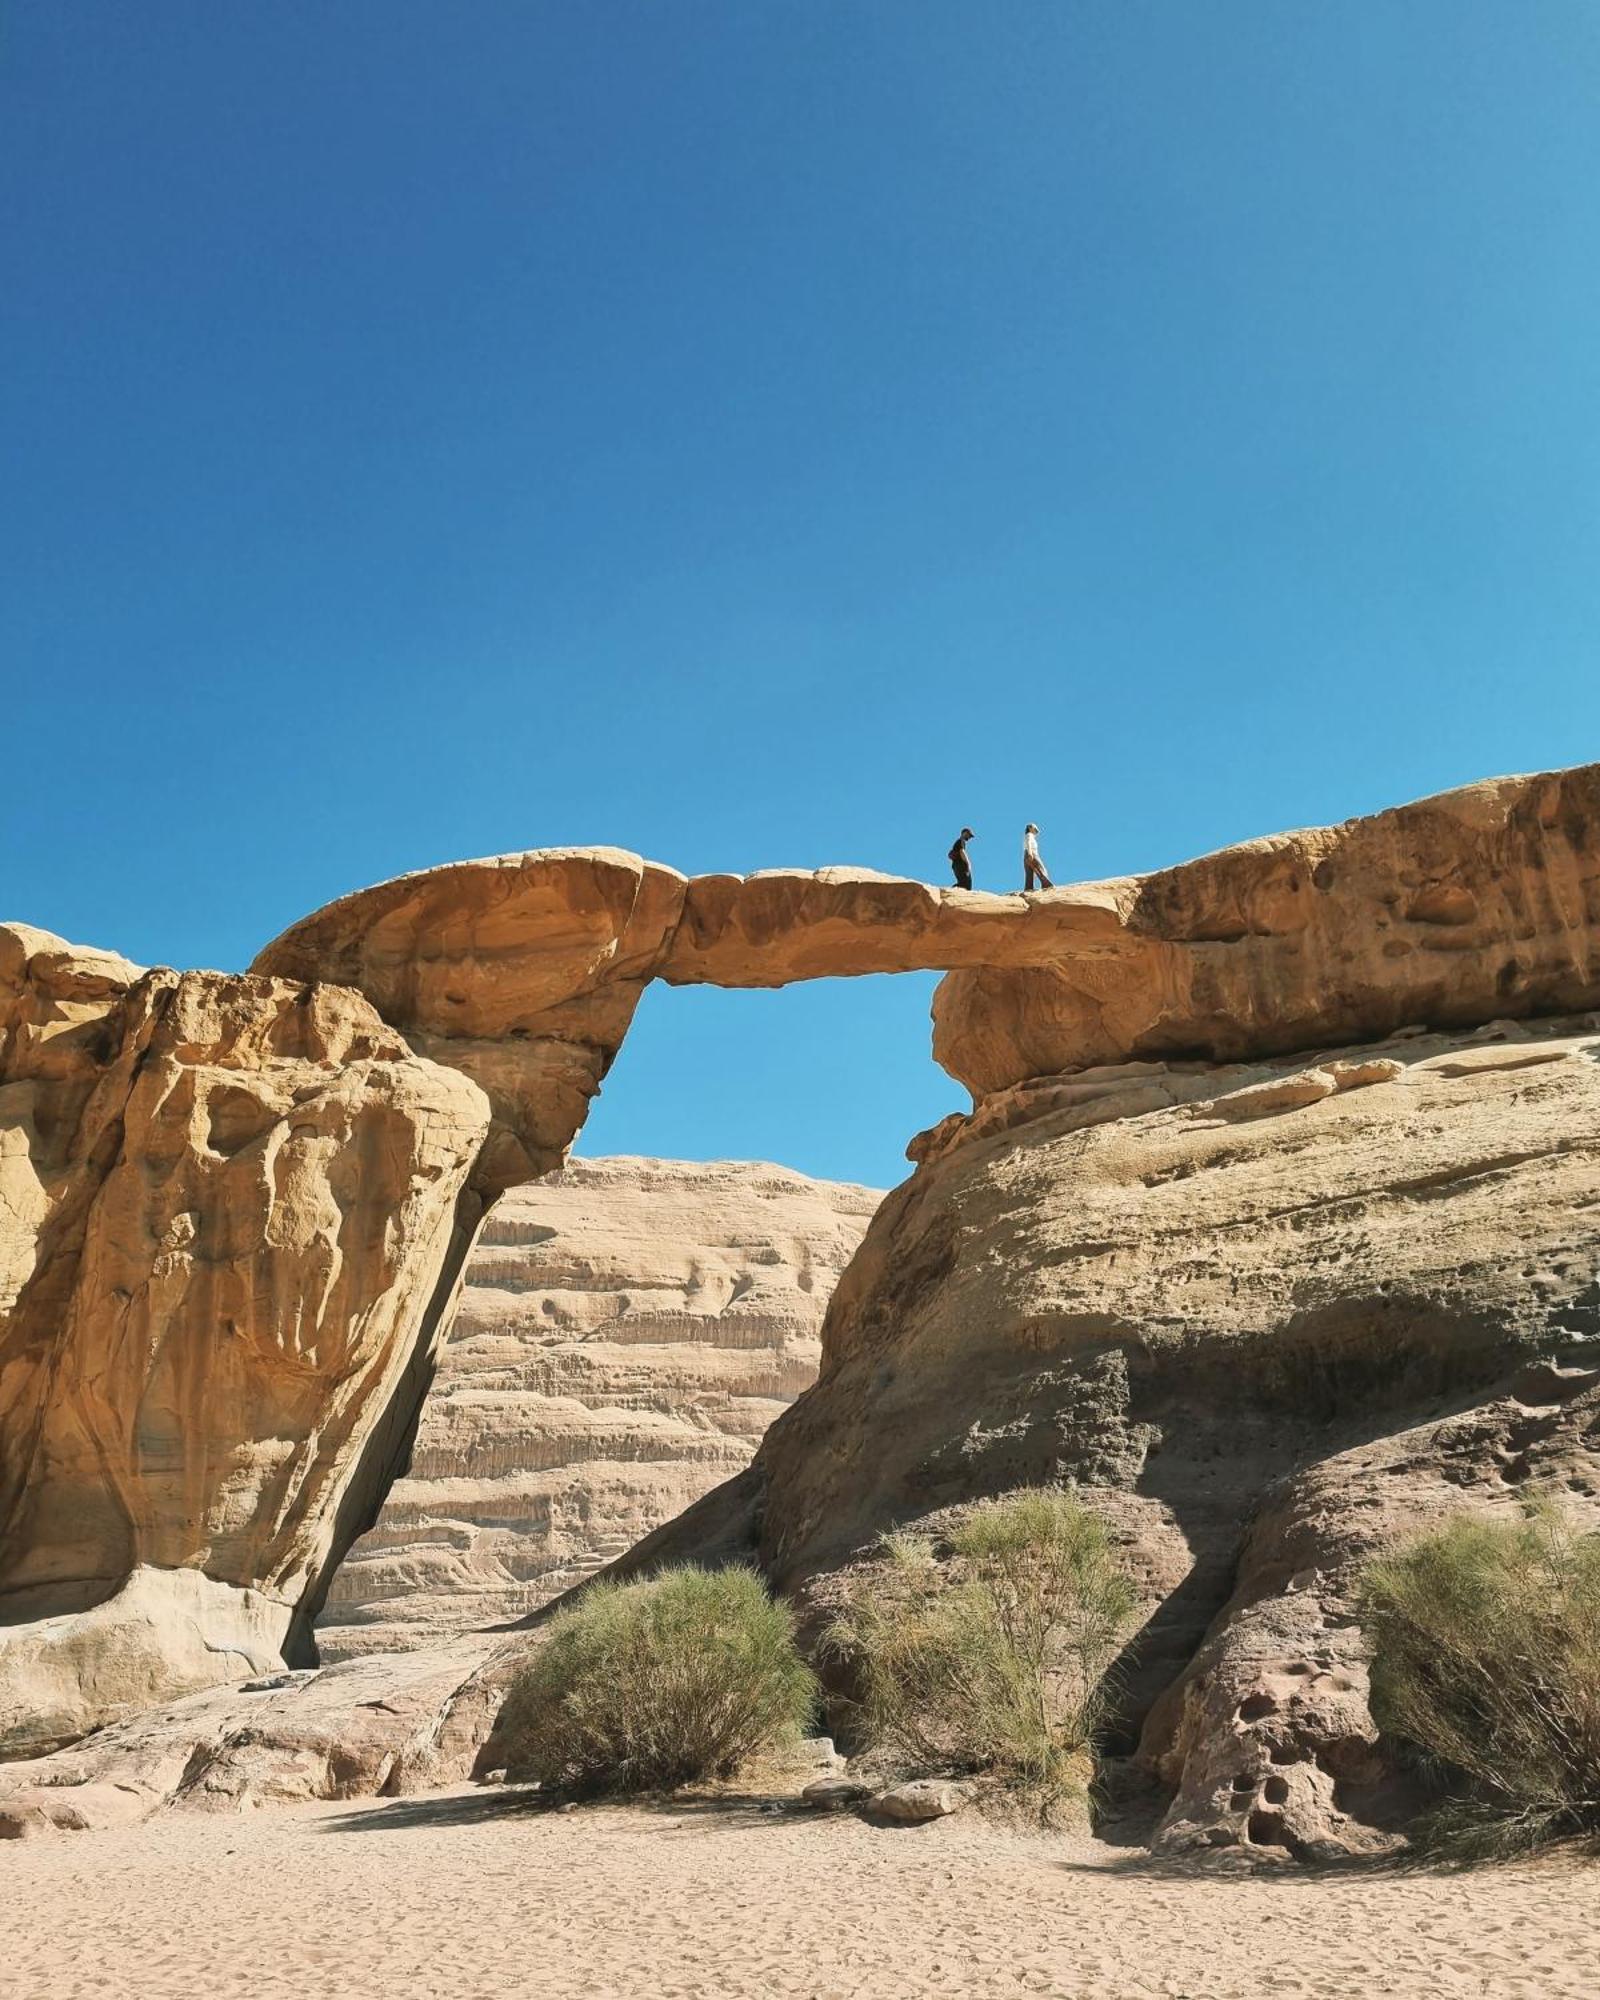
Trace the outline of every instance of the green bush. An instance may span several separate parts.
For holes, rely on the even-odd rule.
[[[1579,1533],[1553,1510],[1541,1509],[1511,1523],[1464,1517],[1367,1567],[1358,1602],[1371,1654],[1373,1712],[1381,1728],[1410,1746],[1444,1797],[1414,1830],[1418,1847],[1465,1860],[1514,1853],[1569,1835],[1600,1836],[1600,1535]]]
[[[1052,1799],[1083,1796],[1090,1767],[1090,1747],[1107,1698],[1106,1673],[1137,1599],[1115,1564],[1102,1523],[1063,1491],[1033,1488],[973,1509],[949,1538],[949,1559],[938,1561],[927,1544],[906,1536],[886,1538],[879,1562],[857,1574],[825,1639],[829,1651],[850,1663],[858,1682],[862,1731],[869,1743],[913,1769],[989,1771],[1049,1803]]]
[[[512,1684],[500,1720],[510,1776],[569,1794],[654,1792],[730,1774],[746,1759],[795,1737],[813,1712],[817,1684],[795,1648],[792,1616],[748,1569],[708,1571],[690,1565],[633,1584],[596,1584],[548,1626],[548,1636]]]

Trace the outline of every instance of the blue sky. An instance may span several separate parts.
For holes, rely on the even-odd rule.
[[[1022,821],[1038,819],[1057,879],[1155,867],[1257,832],[1345,816],[1477,776],[1600,756],[1600,13],[1586,0],[1263,0],[1006,0],[585,0],[276,0],[10,1],[0,28],[5,313],[0,316],[1,911],[146,960],[237,967],[291,918],[352,887],[428,862],[542,844],[613,841],[691,870],[856,862],[938,878],[955,828],[973,824],[979,884],[1010,886]],[[814,1172],[889,1182],[907,1135],[961,1101],[927,1056],[927,978],[737,994],[651,992],[581,1149],[775,1157]]]

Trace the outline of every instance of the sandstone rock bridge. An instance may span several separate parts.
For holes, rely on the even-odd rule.
[[[1158,873],[1025,895],[970,894],[848,869],[691,878],[615,849],[555,849],[437,867],[344,898],[290,928],[241,976],[142,968],[23,926],[0,926],[0,1755],[39,1749],[183,1691],[303,1657],[330,1575],[401,1469],[468,1249],[489,1202],[562,1163],[649,981],[762,988],[815,977],[929,969],[947,972],[934,1001],[934,1055],[985,1106],[1032,1080],[1154,1060],[1223,1063],[1373,1040],[1416,1022],[1444,1028],[1600,1006],[1600,765],[1494,781],[1339,826],[1272,836]]]
[[[934,1057],[977,1098],[1038,1076],[1152,1056],[1227,1060],[1374,1037],[1416,1020],[1444,1026],[1593,1005],[1595,998],[1595,858],[1599,767],[1487,782],[1339,826],[1270,836],[1153,874],[1010,895],[955,890],[849,868],[690,877],[614,848],[550,849],[437,867],[352,894],[301,920],[257,955],[252,972],[357,988],[418,1052],[471,1075],[493,1103],[497,1129],[476,1176],[487,1193],[552,1170],[565,1157],[648,983],[772,989],[801,979],[924,970],[948,972],[934,1003]]]

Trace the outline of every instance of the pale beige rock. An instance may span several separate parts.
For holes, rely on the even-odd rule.
[[[29,1749],[70,1742],[110,1717],[132,1715],[196,1688],[283,1669],[285,1653],[296,1651],[297,1607],[260,1591],[212,1580],[194,1568],[139,1567],[108,1597],[83,1609],[0,1625],[0,1747]]]
[[[0,1346],[0,1752],[45,1746],[144,1702],[301,1652],[330,1570],[387,1483],[405,1443],[406,1377],[424,1367],[479,1212],[466,1180],[489,1127],[488,1101],[458,1072],[417,1059],[357,993],[266,979],[139,969],[17,927],[0,933]]]
[[[950,1816],[959,1810],[962,1800],[960,1789],[948,1783],[930,1780],[914,1780],[879,1793],[871,1802],[873,1814],[901,1824],[921,1824]]]
[[[972,1499],[1038,1481],[1071,1482],[1104,1517],[1146,1609],[1124,1661],[1123,1743],[1171,1788],[1163,1845],[1231,1845],[1278,1856],[1382,1846],[1405,1804],[1372,1725],[1350,1591],[1358,1566],[1374,1549],[1463,1505],[1500,1512],[1542,1489],[1600,1519],[1600,1030],[1593,1022],[1504,1028],[1509,1044],[1435,1036],[1226,1072],[1132,1066],[1123,1091],[1106,1070],[1082,1094],[1046,1083],[1030,1120],[1017,1090],[998,1128],[984,1114],[947,1129],[912,1179],[887,1197],[829,1308],[820,1381],[774,1424],[748,1472],[629,1556],[632,1569],[699,1552],[754,1555],[814,1625],[881,1532],[913,1523],[934,1529]]]
[[[464,1779],[489,1728],[504,1681],[492,1669],[490,1641],[460,1638],[448,1645],[279,1675],[253,1686],[218,1687],[135,1714],[68,1748],[34,1759],[0,1763],[0,1839],[97,1829],[143,1820],[158,1812],[235,1813],[302,1800],[402,1794]]]
[[[612,1559],[747,1463],[767,1425],[815,1377],[824,1307],[882,1195],[760,1164],[616,1159],[574,1160],[562,1174],[504,1196],[484,1227],[421,1419],[411,1465],[337,1573],[317,1633],[324,1657],[429,1643],[440,1635],[521,1618]]]

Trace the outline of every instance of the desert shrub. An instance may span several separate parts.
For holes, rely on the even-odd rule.
[[[885,1538],[878,1561],[856,1575],[824,1641],[830,1651],[849,1663],[858,1684],[861,1729],[868,1742],[911,1768],[988,1771],[1048,1801],[1082,1795],[1090,1768],[1090,1746],[1107,1698],[1107,1671],[1136,1601],[1132,1587],[1116,1566],[1102,1523],[1063,1491],[1033,1488],[973,1509],[948,1539],[949,1556],[941,1562],[926,1542],[905,1536]]]
[[[1381,1728],[1412,1748],[1442,1796],[1415,1828],[1417,1845],[1466,1860],[1519,1852],[1568,1835],[1600,1836],[1600,1535],[1580,1533],[1554,1510],[1540,1509],[1510,1522],[1462,1517],[1367,1567],[1358,1603],[1372,1659],[1372,1708]]]
[[[795,1647],[792,1616],[748,1569],[709,1571],[688,1565],[638,1583],[595,1585],[549,1625],[547,1637],[511,1686],[500,1721],[510,1775],[571,1795],[663,1790],[729,1774],[755,1753],[777,1747],[797,1734],[814,1710],[817,1684]]]

